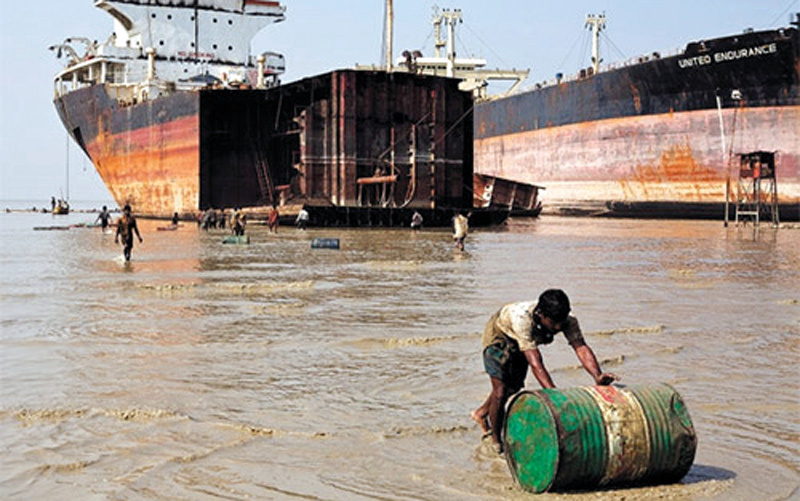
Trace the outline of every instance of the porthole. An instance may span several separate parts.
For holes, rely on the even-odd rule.
[[[233,24],[233,20],[228,20],[228,24],[231,25]]]
[[[218,47],[217,44],[213,44],[212,46],[215,51]]]
[[[231,51],[233,50],[233,47],[232,46],[228,46],[228,50]]]

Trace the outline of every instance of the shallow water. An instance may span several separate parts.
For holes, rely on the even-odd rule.
[[[464,254],[453,250],[448,231],[280,229],[278,236],[251,225],[251,245],[222,245],[223,231],[207,233],[188,223],[176,231],[156,231],[164,222],[140,221],[144,242],[134,247],[132,263],[125,264],[112,236],[93,228],[35,232],[32,227],[92,222],[93,214],[0,214],[1,369],[0,444],[5,452],[0,469],[0,494],[5,499],[302,499],[353,500],[530,499],[513,482],[506,464],[493,455],[469,416],[490,389],[480,358],[480,333],[487,318],[504,302],[534,298],[546,287],[564,287],[597,357],[626,384],[667,382],[683,395],[700,439],[691,473],[678,485],[599,491],[601,499],[787,499],[800,494],[800,340],[800,231],[725,227],[716,222],[602,220],[548,217],[514,221],[503,229],[473,231]],[[581,386],[591,382],[563,338],[543,349],[545,362],[558,386]],[[313,237],[339,237],[341,250],[310,249]],[[597,492],[543,495],[536,499],[598,499]]]

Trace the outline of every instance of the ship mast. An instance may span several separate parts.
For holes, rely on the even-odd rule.
[[[596,17],[593,13],[586,16],[586,27],[591,27],[592,31],[592,66],[594,74],[598,73],[601,60],[599,54],[599,37],[600,33],[605,27],[605,22],[606,18],[604,13]]]
[[[385,64],[386,72],[391,73],[393,66],[392,60],[393,58],[393,0],[386,0],[385,15]]]
[[[462,20],[461,15],[461,9],[450,10],[445,8],[441,14],[441,18],[446,23],[448,30],[448,36],[446,48],[446,58],[447,62],[446,69],[446,77],[455,77],[455,25]],[[437,44],[439,41],[437,37]]]
[[[435,37],[434,46],[434,50],[435,58],[441,58],[441,49],[446,47],[446,42],[441,39],[441,26],[443,18],[441,17],[441,13],[439,7],[434,5],[433,11],[434,39]]]

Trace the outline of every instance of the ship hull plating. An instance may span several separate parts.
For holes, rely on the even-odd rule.
[[[188,217],[208,208],[260,207],[288,202],[323,206],[416,209],[467,209],[472,207],[473,148],[472,96],[459,90],[457,80],[429,76],[341,70],[270,89],[211,89],[177,92],[157,99],[123,106],[110,96],[108,87],[94,84],[56,98],[55,105],[67,130],[89,156],[118,205],[130,203],[139,215],[169,218],[175,212]]]
[[[545,186],[544,201],[546,210],[660,217],[723,217],[728,182],[733,194],[738,178],[738,154],[754,151],[775,151],[778,196],[783,220],[800,218],[800,99],[798,95],[798,34],[794,29],[755,33],[690,44],[682,55],[656,59],[501,99],[484,102],[476,107],[475,172]]]

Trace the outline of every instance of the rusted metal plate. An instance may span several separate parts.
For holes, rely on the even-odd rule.
[[[209,208],[255,207],[276,204],[290,200],[322,201],[341,207],[360,207],[422,209],[468,209],[472,207],[472,166],[472,94],[458,90],[458,81],[432,76],[341,70],[271,89],[206,89],[196,92],[182,91],[146,102],[121,107],[100,84],[66,94],[55,103],[68,130],[87,152],[118,204],[133,203],[136,214],[169,217],[175,212],[185,214]],[[373,198],[359,196],[360,178],[386,184],[386,190]]]
[[[529,131],[475,140],[475,172],[547,187],[546,203],[565,204],[593,201],[662,202],[724,202],[728,172],[721,149],[718,117],[716,109],[668,114],[610,119],[556,127],[544,127]],[[800,203],[800,134],[800,106],[746,108],[737,111],[733,152],[743,152],[761,150],[776,151],[776,170],[779,200],[783,203]],[[725,110],[723,118],[730,131],[734,121],[733,110]]]
[[[496,207],[519,211],[533,211],[539,207],[539,192],[543,187],[482,174],[474,173],[473,182],[474,206],[479,207]]]

